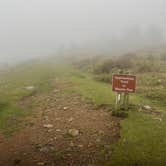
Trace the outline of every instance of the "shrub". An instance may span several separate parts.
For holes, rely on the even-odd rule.
[[[114,65],[116,68],[123,69],[129,69],[133,67],[133,60],[132,62],[133,57],[130,55],[126,54],[126,55],[120,57],[114,61]]]
[[[113,68],[114,68],[114,64],[112,60],[111,59],[107,59],[109,60],[105,61],[99,65],[94,68],[94,72],[95,74],[110,73]]]
[[[163,54],[160,56],[161,60],[166,61],[166,53],[164,54]]]
[[[116,70],[117,72],[120,68],[120,70],[128,70],[132,68],[133,68],[133,60],[134,56],[130,54],[126,54],[126,55],[118,57],[119,58],[115,57],[114,58],[105,60],[104,62],[97,66],[96,67],[94,70],[94,73],[97,74],[108,73],[106,74],[111,73]]]
[[[159,66],[150,62],[142,62],[144,63],[137,64],[137,68],[136,71],[141,73],[148,72],[158,72],[160,70]]]
[[[107,83],[110,83],[111,85],[112,81],[112,74],[99,74],[101,75],[96,75],[94,78],[95,80]]]

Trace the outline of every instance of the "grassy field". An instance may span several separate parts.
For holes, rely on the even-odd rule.
[[[165,71],[158,74],[144,74],[138,74],[138,93],[130,95],[130,101],[133,106],[129,111],[129,116],[121,121],[121,138],[117,143],[109,147],[112,151],[112,157],[109,161],[105,161],[105,165],[125,166],[130,165],[166,165],[166,157],[165,159],[166,151],[166,116],[165,109],[166,111],[165,94],[165,88],[162,83],[158,85],[157,79],[165,79]],[[100,82],[94,79],[92,74],[74,68],[68,64],[57,64],[55,59],[51,59],[53,60],[37,63],[37,62],[17,67],[10,72],[1,74],[1,82],[0,91],[1,95],[0,112],[0,129],[3,131],[10,131],[20,124],[19,119],[14,128],[12,120],[10,122],[11,117],[19,117],[24,116],[28,113],[20,108],[17,103],[22,97],[30,95],[32,93],[24,88],[27,86],[34,86],[38,93],[46,93],[53,89],[53,86],[50,80],[57,78],[62,82],[71,82],[73,86],[67,87],[63,93],[72,93],[72,92],[80,94],[85,99],[92,102],[97,106],[103,105],[108,105],[112,109],[115,102],[115,93],[112,92],[111,84]],[[139,111],[142,105],[149,105],[158,111],[161,111],[161,114],[150,113],[146,113],[142,111]],[[147,84],[148,80],[156,83],[155,85]],[[153,93],[155,95],[147,94],[149,93]]]
[[[110,161],[105,162],[105,165],[155,165],[165,165],[166,161],[165,157],[166,151],[165,145],[166,145],[165,133],[166,127],[166,112],[165,114],[166,106],[165,100],[166,95],[165,82],[166,78],[165,71],[156,73],[150,72],[137,74],[137,82],[138,86],[137,89],[137,93],[130,96],[130,103],[135,106],[129,111],[129,116],[121,121],[121,139],[112,147],[109,148],[113,150],[112,157]],[[107,84],[93,79],[93,75],[89,74],[85,72],[78,71],[74,73],[71,73],[70,80],[75,83],[73,87],[70,90],[81,94],[85,99],[89,99],[91,101],[96,105],[101,105],[105,104],[113,108],[115,101],[115,93],[112,92],[111,84]],[[149,113],[150,114],[140,111],[139,111],[143,105],[150,105],[153,109],[157,111],[162,112],[161,114]]]
[[[165,103],[164,98],[160,97],[160,93],[162,89],[156,92],[158,97],[161,99],[156,100],[156,98],[152,99],[146,96],[147,91],[145,91],[145,94],[141,93],[137,94],[132,94],[130,98],[130,103],[136,106],[130,110],[128,118],[121,120],[121,139],[112,147],[109,148],[113,150],[113,152],[111,160],[106,162],[105,165],[125,165],[123,166],[132,165],[166,165],[165,153],[166,155],[166,131],[165,133],[166,127],[166,112],[165,114],[166,107]],[[70,89],[81,94],[85,99],[89,99],[91,101],[96,105],[100,105],[104,104],[108,105],[113,106],[115,102],[115,95],[111,89],[111,85],[95,81],[91,76],[80,73],[75,74],[70,77],[72,82],[76,83],[76,85]],[[149,114],[138,110],[144,105],[149,105],[158,111],[162,112],[160,115],[151,113]],[[138,77],[146,77],[142,75]],[[141,86],[139,88],[146,88]]]
[[[55,77],[59,75],[64,75],[60,73],[64,71],[66,71],[65,66],[58,67],[55,61],[53,65],[50,61],[50,63],[46,65],[44,62],[31,62],[33,63],[29,63],[22,65],[21,65],[14,67],[7,71],[2,72],[0,76],[0,130],[5,134],[9,135],[13,132],[19,128],[22,123],[21,117],[29,115],[33,114],[32,113],[32,109],[33,105],[35,102],[33,98],[30,98],[31,101],[29,105],[25,108],[24,109],[19,106],[18,102],[24,98],[27,97],[37,94],[47,93],[55,87],[51,84],[51,79],[55,79]],[[34,87],[34,90],[27,90],[26,87],[28,87],[30,86]],[[59,69],[63,67],[63,70]]]

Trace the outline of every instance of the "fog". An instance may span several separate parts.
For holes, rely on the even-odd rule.
[[[0,0],[0,62],[12,62],[52,54],[57,54],[63,49],[67,51],[76,48],[88,48],[93,47],[93,49],[102,47],[103,48],[115,49],[128,48],[145,47],[150,43],[161,44],[165,42],[166,14],[166,0]]]

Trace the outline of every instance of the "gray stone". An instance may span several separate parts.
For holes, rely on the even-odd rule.
[[[56,132],[61,132],[61,129],[56,129]]]
[[[69,108],[67,107],[62,108],[65,110],[66,110]]]
[[[28,86],[26,87],[25,88],[25,89],[31,91],[35,89],[35,87],[33,86]]]
[[[55,149],[52,145],[47,145],[45,146],[40,148],[39,151],[45,153],[53,152]]]
[[[51,124],[44,124],[43,127],[46,128],[53,128],[53,125]]]
[[[97,137],[96,142],[100,143],[98,142],[101,142],[101,140],[102,139],[98,138]]]
[[[72,136],[75,137],[79,135],[79,130],[75,129],[69,129],[68,133]]]
[[[71,140],[70,145],[72,147],[74,147],[74,144]]]
[[[79,148],[83,148],[83,145],[79,144],[81,145],[78,145]]]
[[[152,108],[148,105],[144,105],[143,108],[145,110],[152,110]]]
[[[71,116],[68,121],[71,122],[73,121],[73,118]]]
[[[52,92],[57,93],[61,90],[56,89]]]
[[[40,166],[44,166],[46,164],[43,162],[38,162],[37,165]]]
[[[104,135],[104,131],[103,130],[99,130],[98,133],[100,135]]]

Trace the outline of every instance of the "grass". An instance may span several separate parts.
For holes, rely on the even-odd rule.
[[[129,117],[121,121],[121,139],[114,145],[109,148],[113,151],[112,156],[110,161],[105,161],[104,165],[122,166],[135,165],[166,165],[166,161],[165,157],[166,151],[166,113],[164,112],[166,107],[163,99],[160,95],[160,91],[158,91],[158,96],[162,98],[159,100],[148,98],[146,93],[144,94],[143,92],[130,95],[130,102],[136,106],[131,110],[129,112]],[[106,104],[113,106],[115,102],[115,95],[111,89],[111,85],[95,81],[91,75],[77,71],[76,74],[71,73],[70,81],[74,83],[74,86],[66,90],[76,92],[82,95],[86,99],[92,101],[95,105],[99,105]],[[142,106],[147,104],[158,110],[163,113],[160,115],[151,114],[147,114],[143,112],[139,112],[138,109]],[[158,120],[159,116],[163,120],[161,121]],[[145,78],[148,79],[148,74]],[[142,87],[147,89],[147,86]]]
[[[73,88],[74,91],[81,94],[84,98],[89,100],[93,102],[96,106],[99,106],[105,104],[113,104],[114,102],[115,95],[112,93],[110,93],[111,89],[111,86],[106,84],[96,82],[92,79],[90,78],[82,79],[72,78],[72,81],[76,83],[77,85],[74,87]]]
[[[150,115],[138,112],[133,110],[130,114],[129,118],[122,121],[121,124],[122,128],[121,132],[121,136],[122,136],[118,143],[113,147],[114,151],[112,158],[111,164],[114,165],[120,165],[124,166],[133,165],[162,165],[166,164],[165,154],[166,152],[166,141],[165,136],[166,138],[166,133],[164,132],[166,123],[166,116],[164,113],[162,116],[162,121],[159,121],[155,119],[155,115]]]
[[[15,67],[10,71],[1,73],[0,78],[0,130],[4,133],[8,135],[9,135],[16,130],[16,129],[20,127],[21,123],[20,119],[24,116],[29,115],[32,113],[33,105],[34,101],[28,105],[25,109],[21,108],[18,103],[23,97],[27,97],[33,95],[34,91],[26,90],[26,88],[24,87],[30,86],[34,86],[36,91],[38,95],[45,93],[47,93],[55,87],[52,83],[51,85],[51,80],[56,78],[56,77],[61,75],[66,71],[65,66],[58,66],[54,61],[53,65],[50,60],[49,64],[44,62],[39,62],[29,63]]]

